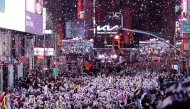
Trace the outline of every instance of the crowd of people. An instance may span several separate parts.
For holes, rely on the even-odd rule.
[[[126,66],[119,72],[115,71],[109,72],[109,69],[95,75],[90,75],[87,73],[74,73],[70,72],[60,71],[58,75],[53,75],[52,72],[46,72],[44,75],[40,70],[36,70],[33,72],[28,74],[27,78],[21,78],[16,84],[15,88],[11,91],[6,92],[2,92],[0,96],[1,97],[0,101],[3,108],[8,109],[141,109],[143,106],[143,109],[155,109],[159,108],[159,102],[163,100],[165,96],[165,92],[167,85],[182,81],[186,79],[186,74],[179,74],[174,70],[164,67],[163,63],[153,62],[140,62],[142,63],[137,63],[130,66]]]

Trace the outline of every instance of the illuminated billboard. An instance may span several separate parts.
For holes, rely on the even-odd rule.
[[[8,29],[16,30],[24,32],[25,30],[25,0],[0,0],[0,6],[2,6],[0,13],[0,27]]]
[[[84,35],[84,21],[79,19],[75,19],[73,20],[68,22],[67,21],[65,26],[66,30],[66,38],[73,38],[80,37],[81,38],[82,37],[83,39]]]
[[[0,28],[4,28],[18,31],[31,33],[34,34],[42,35],[43,31],[43,15],[42,17],[43,1],[41,0],[0,0]]]
[[[107,46],[111,46],[112,44],[112,38],[111,36],[117,33],[117,28],[120,27],[120,20],[116,21],[112,18],[115,12],[119,11],[120,10],[116,9],[111,2],[108,2],[108,0],[98,0],[95,7],[94,7],[95,12],[93,13],[95,18],[94,20],[93,18],[93,33],[95,37],[94,38],[94,48],[107,48]]]
[[[98,0],[96,4],[95,2],[94,10],[93,17],[95,17],[93,20],[93,26],[94,44],[94,48],[112,48],[113,40],[113,36],[118,33],[117,32],[118,28],[122,27],[123,26],[125,28],[131,28],[130,17],[131,17],[129,11],[130,13],[130,9],[128,5],[125,5],[121,6],[122,2],[123,1],[113,0],[115,2],[109,2],[109,0]],[[133,48],[134,46],[134,40],[133,33],[126,32],[122,31],[121,38],[121,48]],[[121,11],[121,9],[125,10],[125,12]]]
[[[30,33],[42,35],[43,33],[43,18],[42,14],[43,10],[43,0],[26,0],[26,4],[25,19],[26,17],[25,22],[25,32],[29,32]]]

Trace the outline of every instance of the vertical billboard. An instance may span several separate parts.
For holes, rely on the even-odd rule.
[[[93,15],[95,18],[93,21],[93,33],[95,37],[94,38],[94,47],[97,48],[108,48],[112,47],[113,40],[113,36],[117,34],[117,29],[123,25],[125,29],[126,28],[131,28],[131,20],[130,11],[131,11],[128,4],[124,3],[124,1],[122,0],[112,0],[112,2],[109,1],[111,0],[97,0],[96,3],[94,3],[95,6],[93,7],[95,11],[94,11]],[[133,33],[128,32],[124,31],[126,32],[123,31],[121,36],[121,48],[133,48],[135,44],[134,43],[135,39]]]
[[[95,37],[94,38],[94,47],[97,48],[105,48],[106,45],[112,45],[112,38],[109,36],[116,34],[117,32],[117,28],[120,27],[121,22],[119,21],[121,20],[115,21],[116,20],[112,19],[112,15],[113,17],[114,13],[119,11],[119,6],[116,10],[113,2],[109,2],[109,0],[98,0],[95,7],[93,8],[97,8],[95,10],[94,17],[95,15],[95,21],[92,22],[96,22],[94,26],[95,28],[94,27],[94,31],[93,33]]]
[[[77,18],[80,19],[81,19],[81,15],[80,17],[81,14],[82,6],[82,0],[78,0],[77,5]]]
[[[66,38],[71,38],[72,36],[72,29],[71,22],[66,22],[65,26],[65,30]]]
[[[76,38],[77,37],[84,38],[84,31],[85,33],[84,27],[85,29],[84,24],[84,20],[79,19],[75,19],[73,20],[68,22],[67,21],[65,26],[66,32],[66,38]]]
[[[72,34],[72,38],[78,37],[83,38],[84,38],[84,21],[83,20],[79,20],[76,19],[72,20],[71,27],[72,25],[72,31],[73,29]]]
[[[60,46],[62,45],[63,33],[63,28],[64,24],[62,23],[63,24],[58,24],[56,30],[57,35],[56,33],[57,37],[57,40],[56,38],[57,42],[57,45]]]
[[[42,14],[43,4],[43,0],[0,0],[0,28],[4,28],[18,31],[31,33],[34,34],[42,35],[43,31],[43,18]]]
[[[42,14],[43,10],[43,0],[26,0],[26,4],[25,19],[26,17],[25,24],[26,22],[25,28],[25,32],[27,32],[41,35],[42,33],[43,35],[43,18]]]

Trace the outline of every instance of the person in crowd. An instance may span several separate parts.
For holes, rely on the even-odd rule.
[[[38,69],[32,74],[27,76],[26,79],[20,79],[14,90],[9,93],[5,94],[6,102],[2,107],[11,107],[15,109],[21,108],[26,109],[34,108],[59,109],[86,109],[84,108],[93,109],[141,109],[143,106],[143,109],[158,109],[158,103],[163,100],[166,95],[164,93],[167,87],[167,84],[179,82],[184,80],[184,78],[168,69],[166,72],[159,72],[162,67],[162,63],[150,62],[149,63],[143,62],[134,63],[132,66],[127,66],[125,70],[123,66],[122,66],[120,71],[114,71],[112,67],[107,67],[112,69],[112,70],[106,69],[103,74],[99,73],[82,73],[84,74],[76,73],[68,73],[68,71],[60,72],[55,79],[51,72],[47,72],[42,76],[38,76],[42,73]],[[154,68],[157,67],[157,69]]]

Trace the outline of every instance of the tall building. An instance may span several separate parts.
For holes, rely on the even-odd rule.
[[[93,29],[92,31],[93,25],[93,1],[95,0],[83,0],[83,2],[84,6],[83,4],[84,8],[83,6],[84,13],[85,27],[85,38],[90,39],[94,36],[92,36],[93,34]]]
[[[30,45],[28,39],[33,37],[35,35],[42,35],[43,33],[43,21],[42,23],[43,17],[42,18],[43,8],[43,3],[41,0],[37,2],[36,2],[32,0],[21,0],[15,1],[5,0],[1,0],[0,7],[0,37],[0,45],[2,49],[0,51],[0,70],[1,68],[0,77],[0,90],[12,90],[13,88],[13,84],[16,79],[18,80],[19,78],[24,76],[27,72],[28,68],[28,63],[29,55],[29,51],[30,47],[27,45]],[[37,9],[35,8],[36,4],[37,4],[39,8]],[[16,6],[16,8],[12,7]]]

